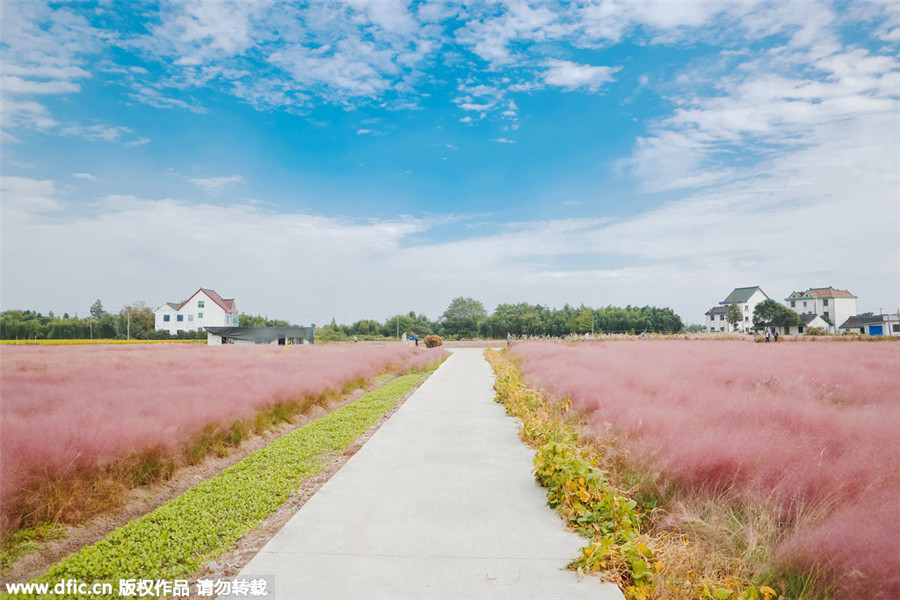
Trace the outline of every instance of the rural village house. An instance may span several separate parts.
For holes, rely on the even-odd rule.
[[[785,305],[801,315],[811,314],[820,316],[823,320],[828,322],[827,330],[832,333],[838,333],[838,328],[848,319],[857,315],[857,297],[846,290],[839,290],[832,287],[824,288],[811,288],[803,292],[794,292],[785,299]]]
[[[852,316],[839,326],[839,333],[856,333],[875,336],[900,336],[900,313],[896,314],[889,314],[865,316]]]
[[[213,290],[201,288],[185,302],[177,303],[166,303],[155,310],[155,327],[157,331],[164,330],[174,335],[182,331],[202,331],[206,326],[234,327],[238,325],[239,312],[236,308],[234,299],[224,299]]]
[[[897,314],[862,316],[857,316],[857,297],[846,290],[825,287],[823,288],[811,288],[805,291],[791,293],[784,301],[784,305],[798,313],[800,317],[800,325],[780,329],[787,334],[804,334],[812,328],[822,329],[834,334],[853,333],[877,336],[881,335],[900,336],[900,310]],[[734,330],[727,320],[728,309],[732,303],[737,303],[742,316],[742,321],[736,330],[746,332],[753,330],[753,311],[758,303],[768,298],[759,287],[735,288],[727,298],[706,312],[706,332],[730,332]]]
[[[751,331],[753,324],[753,313],[756,305],[770,298],[757,286],[750,287],[736,288],[720,303],[706,312],[706,331],[711,332],[730,332],[735,330],[727,320],[727,314],[731,304],[736,303],[741,313],[741,321],[737,327],[737,331],[746,332]]]

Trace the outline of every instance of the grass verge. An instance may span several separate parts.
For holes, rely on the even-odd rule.
[[[70,579],[86,583],[111,582],[114,594],[91,596],[97,598],[119,598],[118,583],[121,579],[152,579],[173,580],[187,577],[233,545],[236,540],[256,526],[283,503],[301,480],[320,471],[327,462],[327,456],[348,446],[425,377],[424,372],[399,377],[352,403],[282,437],[228,469],[146,515],[119,528],[104,539],[57,563],[44,575],[32,582],[53,584]],[[33,598],[33,595],[17,594],[9,598]],[[55,598],[77,598],[77,595],[59,595]]]
[[[569,401],[548,399],[540,392],[526,386],[515,363],[502,351],[487,350],[485,354],[495,371],[497,401],[505,406],[508,413],[522,420],[521,438],[538,449],[534,461],[535,479],[547,488],[548,504],[559,512],[571,527],[590,540],[569,566],[581,574],[596,573],[607,580],[616,583],[629,600],[688,598],[716,600],[771,600],[779,595],[771,586],[752,583],[739,568],[731,569],[722,561],[711,561],[705,556],[700,556],[685,537],[666,532],[655,535],[648,534],[649,517],[637,499],[611,483],[610,473],[602,468],[602,449],[580,437],[580,419],[570,409]],[[698,559],[705,560],[708,568],[695,570],[689,567],[698,564]]]

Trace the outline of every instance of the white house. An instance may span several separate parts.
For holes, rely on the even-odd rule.
[[[756,305],[770,298],[757,286],[749,287],[735,288],[725,299],[705,313],[706,317],[706,331],[711,332],[728,332],[735,331],[748,332],[753,326],[753,313]],[[727,314],[731,304],[737,304],[741,315],[741,320],[735,330],[727,320]]]
[[[785,305],[801,315],[808,314],[814,314],[819,316],[829,323],[828,332],[838,334],[837,327],[841,325],[849,318],[857,315],[857,297],[846,290],[839,290],[832,287],[824,288],[811,288],[803,292],[794,292],[784,300]]]
[[[809,329],[814,328],[829,331],[830,327],[827,321],[824,320],[821,316],[811,313],[800,314],[800,325],[781,328],[785,334],[802,334],[807,333]]]
[[[873,336],[900,336],[900,311],[896,314],[889,314],[866,316],[852,316],[844,321],[839,327],[839,333],[856,333]]]
[[[155,327],[157,331],[164,330],[174,335],[181,331],[202,331],[204,327],[212,326],[225,327],[233,327],[238,325],[239,313],[236,309],[234,299],[224,299],[213,290],[201,288],[187,300],[180,303],[166,303],[155,310]]]

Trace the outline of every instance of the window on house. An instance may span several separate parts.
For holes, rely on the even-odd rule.
[[[803,303],[803,307],[807,307],[807,303],[805,300]]]
[[[188,317],[188,321],[191,322],[194,320],[194,316],[193,314],[189,314]]]
[[[203,312],[199,312],[198,315],[198,319],[201,320],[203,319]]]
[[[163,315],[163,321],[165,322],[169,322],[170,320],[170,315]]]
[[[179,314],[176,319],[178,322],[182,322],[184,319],[184,315]]]
[[[744,317],[744,322],[749,322],[749,317],[747,316]]]
[[[829,311],[824,311],[823,315],[826,317],[829,317]]]
[[[800,325],[802,326],[798,326],[798,332],[799,334],[803,334],[804,332],[804,326]]]
[[[823,299],[823,306],[828,306],[829,304],[829,300],[827,299]]]
[[[721,315],[719,315],[719,320],[722,321],[724,320],[724,315],[719,314]]]
[[[892,327],[892,331],[896,333],[900,333],[900,324],[893,324]]]
[[[205,301],[201,300],[198,300],[198,308],[204,308],[205,306]]]
[[[791,307],[794,308],[796,307],[796,301],[793,301],[792,299],[791,303]]]

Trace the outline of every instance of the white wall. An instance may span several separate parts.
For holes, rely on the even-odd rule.
[[[156,330],[165,330],[173,335],[180,331],[197,331],[210,326],[238,326],[238,314],[227,312],[207,295],[204,291],[199,291],[177,311],[165,304],[156,310]],[[169,322],[164,321],[164,315],[169,315]]]

